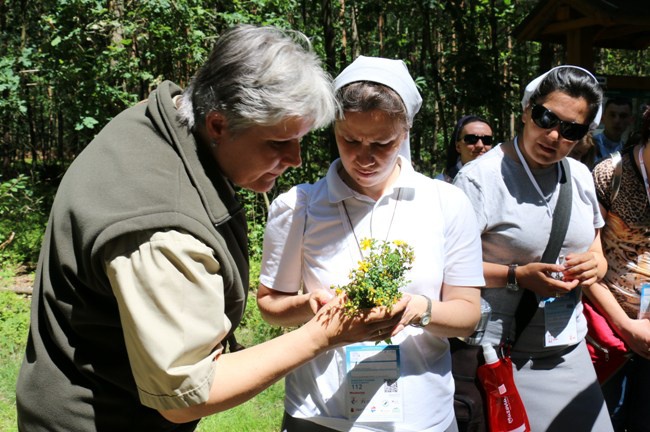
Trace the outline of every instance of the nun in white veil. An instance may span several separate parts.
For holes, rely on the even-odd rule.
[[[401,99],[406,109],[406,118],[409,130],[412,126],[414,117],[422,106],[422,99],[416,85],[403,61],[374,57],[359,56],[356,60],[343,70],[334,81],[334,88],[335,92],[349,84],[356,82],[372,82],[384,85],[394,90]],[[409,135],[408,131],[398,153],[403,156],[409,161],[411,160]]]
[[[258,302],[262,315],[272,324],[286,326],[301,325],[335,294],[331,287],[348,284],[351,270],[367,255],[365,238],[391,242],[404,241],[413,247],[415,259],[403,291],[409,302],[400,322],[391,334],[392,346],[370,342],[345,346],[326,352],[288,375],[285,381],[285,413],[282,430],[287,432],[366,431],[424,431],[455,432],[457,428],[453,407],[453,387],[447,337],[466,336],[472,332],[480,316],[480,287],[484,285],[479,232],[469,200],[457,188],[415,172],[410,162],[408,133],[422,100],[403,61],[360,56],[335,79],[336,96],[342,109],[333,127],[340,157],[331,164],[326,177],[313,184],[302,184],[279,196],[271,206],[265,234]],[[354,368],[377,368],[368,380],[354,376]],[[384,358],[387,362],[375,363],[371,360],[355,367],[366,358]]]

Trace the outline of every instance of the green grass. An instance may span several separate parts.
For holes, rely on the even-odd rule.
[[[15,385],[23,353],[28,328],[30,299],[24,296],[17,295],[9,291],[0,291],[0,430],[7,432],[17,432],[15,402]]]
[[[0,430],[6,432],[17,432],[16,419],[15,396],[15,386],[16,380],[20,366],[22,354],[9,359],[3,354],[1,357],[2,366],[0,366]]]
[[[7,291],[0,290],[0,432],[17,432],[15,400],[15,385],[22,358],[28,329],[30,298]],[[283,413],[284,381],[281,380],[251,400],[233,409],[204,418],[199,424],[198,431],[203,432],[223,431],[254,432],[279,431]],[[236,333],[238,342],[245,346],[251,346],[279,334],[280,330],[269,326],[261,320],[254,298],[254,293],[251,293],[244,319],[244,323]]]
[[[283,413],[284,381],[282,380],[272,386],[249,401],[239,406],[227,411],[204,418],[200,423],[197,431],[202,432],[225,431],[252,432],[278,432],[280,428]]]

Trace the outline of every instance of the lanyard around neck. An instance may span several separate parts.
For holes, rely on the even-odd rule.
[[[521,152],[518,145],[518,137],[515,137],[513,144],[519,159],[524,168],[527,175],[530,181],[545,204],[548,214],[552,218],[553,213],[549,203],[550,199],[546,199],[539,185],[531,171],[529,166],[526,161]],[[558,165],[557,169],[557,173],[558,177],[557,182],[558,184],[560,181],[560,170]]]
[[[643,152],[645,148],[645,145],[640,146],[638,157],[639,159],[640,170],[644,180],[644,184],[649,204],[650,202],[650,185],[647,174],[643,157]]]
[[[360,240],[357,236],[356,232],[349,213],[346,205],[344,200],[340,202],[343,208],[349,224],[362,260],[364,256]],[[393,207],[393,211],[387,229],[384,241],[387,241],[392,227],[396,212],[397,206],[401,198],[402,192],[402,187],[398,191],[397,198],[395,199],[395,203]],[[369,226],[370,238],[374,238],[373,236],[372,225],[373,225],[372,216],[374,213],[374,207],[371,213],[371,218]]]

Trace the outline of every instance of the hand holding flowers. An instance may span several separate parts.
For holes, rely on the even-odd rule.
[[[359,244],[363,255],[363,260],[359,261],[357,267],[352,269],[349,276],[351,281],[346,285],[333,287],[337,294],[346,293],[346,300],[344,306],[346,313],[353,315],[361,310],[383,305],[389,309],[402,297],[401,289],[409,282],[405,276],[406,271],[411,269],[414,256],[413,248],[401,240],[387,241],[382,241],[370,238],[363,238]]]

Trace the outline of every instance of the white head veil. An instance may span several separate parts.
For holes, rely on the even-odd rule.
[[[346,85],[354,82],[367,81],[378,83],[387,86],[396,92],[401,98],[406,108],[409,121],[411,124],[415,115],[419,110],[422,104],[422,99],[416,86],[404,62],[400,60],[393,60],[384,58],[374,57],[359,56],[338,75],[334,82],[334,90],[337,91]],[[410,161],[411,157],[410,151],[409,132],[405,138],[401,145],[399,154],[403,156]]]
[[[561,65],[556,67],[555,67],[544,73],[533,80],[526,86],[523,97],[521,101],[522,109],[525,110],[529,104],[531,96],[538,88],[544,79],[551,71],[562,68],[573,68],[581,70],[585,72],[593,78],[596,83],[598,83],[598,81],[594,75],[586,69],[572,65]],[[602,103],[598,109],[597,114],[590,124],[589,130],[594,129],[599,125],[602,115]]]

